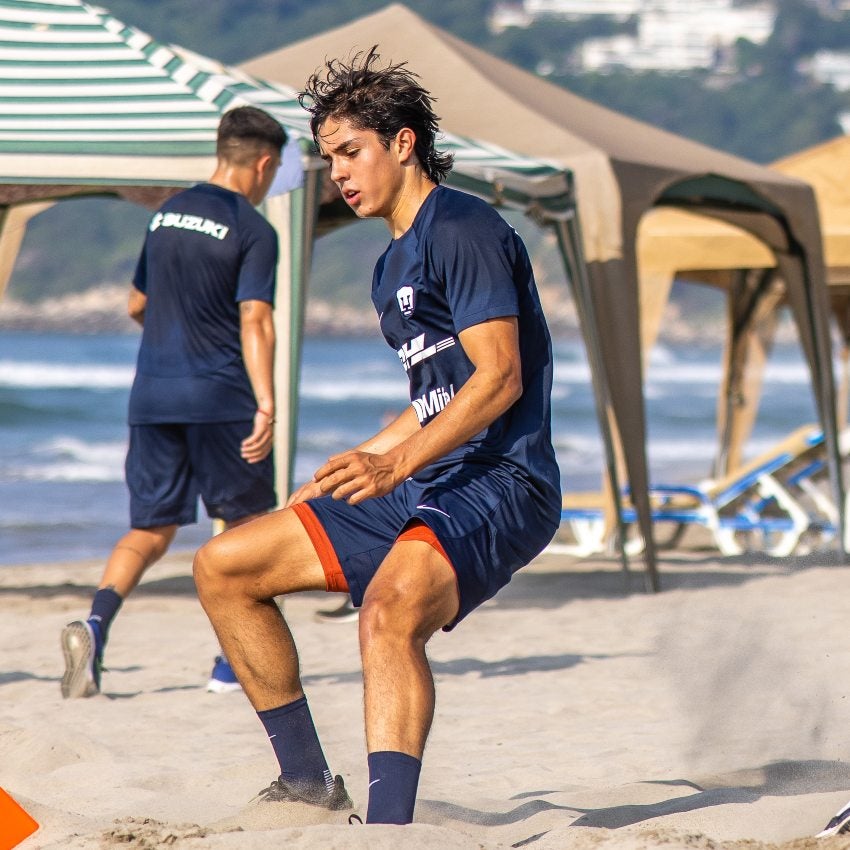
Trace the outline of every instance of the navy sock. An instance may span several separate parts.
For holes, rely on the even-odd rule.
[[[412,822],[421,765],[421,761],[407,754],[394,751],[381,751],[368,754],[369,780],[369,796],[366,823],[407,824]]]
[[[318,785],[323,785],[330,791],[333,786],[333,779],[324,756],[307,702],[306,696],[277,708],[256,712],[266,730],[279,763],[281,778],[288,783],[302,787],[314,788]]]
[[[106,643],[110,626],[122,604],[123,598],[111,587],[98,589],[93,600],[90,614],[88,620],[95,634],[97,656],[102,656],[104,647]]]

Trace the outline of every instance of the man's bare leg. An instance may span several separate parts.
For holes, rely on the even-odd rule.
[[[127,595],[135,588],[145,571],[165,553],[177,530],[177,524],[146,529],[133,529],[123,536],[112,549],[87,619],[73,621],[62,630],[60,641],[66,663],[60,690],[64,698],[88,697],[100,693],[100,674],[104,650],[110,626]]]
[[[304,590],[325,590],[326,580],[314,548],[301,522],[290,509],[261,516],[249,524],[228,531],[208,541],[195,556],[194,575],[200,601],[211,622],[223,649],[255,710],[269,709],[301,696],[297,651],[287,625],[273,597]]]
[[[149,568],[164,556],[172,542],[178,529],[176,524],[140,529],[132,529],[117,542],[111,552],[99,585],[99,589],[111,587],[123,598],[127,597],[136,587],[144,574]],[[255,514],[225,523],[225,529],[237,527],[251,521],[262,514]]]
[[[219,646],[219,650],[215,655],[212,669],[206,688],[207,692],[218,694],[242,691],[242,687],[223,651]],[[227,530],[241,526],[260,516],[264,515],[268,512],[264,511],[260,513],[250,515],[236,520],[228,521],[221,519],[213,519],[212,536],[220,534]]]
[[[293,592],[326,588],[325,575],[309,537],[294,511],[284,510],[263,517],[211,539],[196,555],[194,570],[199,597],[229,661],[268,734],[280,765],[280,777],[261,793],[269,801],[302,801],[332,809],[350,808],[351,803],[340,777],[334,779],[327,765],[301,685],[297,650],[289,628],[273,597]]]
[[[455,574],[448,562],[426,542],[406,541],[395,545],[369,585],[360,614],[360,640],[363,665],[366,732],[370,774],[369,822],[406,823],[412,820],[420,763],[433,718],[435,699],[433,679],[425,652],[427,642],[435,632],[455,617],[459,604]]]
[[[100,589],[111,587],[123,598],[127,597],[135,588],[146,570],[163,556],[174,539],[178,526],[176,524],[145,529],[132,529],[116,543],[109,557],[99,585]]]

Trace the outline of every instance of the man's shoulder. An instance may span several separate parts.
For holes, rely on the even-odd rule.
[[[258,211],[244,195],[234,193],[235,212],[240,229],[242,231],[266,238],[276,238],[276,230],[264,215]]]
[[[451,187],[441,185],[435,191],[434,199],[435,215],[448,216],[474,216],[479,215],[489,217],[493,216],[500,218],[488,203],[479,197]]]
[[[172,199],[175,205],[192,206],[201,214],[225,216],[229,218],[231,228],[244,234],[256,234],[267,238],[276,236],[276,231],[266,218],[255,208],[245,196],[240,193],[209,183],[200,183],[175,195]]]
[[[237,193],[220,193],[215,191],[216,187],[209,184],[201,183],[179,191],[164,202],[160,208],[160,212],[165,213],[171,212],[201,214],[205,214],[235,212],[236,206]]]
[[[510,226],[487,202],[477,197],[461,191],[441,186],[435,198],[431,213],[423,223],[419,235],[421,241],[432,244],[477,243],[483,241],[502,241]]]
[[[434,199],[434,207],[430,223],[431,227],[439,227],[443,225],[455,226],[461,222],[466,226],[479,226],[483,229],[500,229],[508,226],[500,214],[484,200],[476,196],[449,187],[441,186]]]

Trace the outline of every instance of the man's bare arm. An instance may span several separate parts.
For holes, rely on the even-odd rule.
[[[240,301],[240,328],[242,355],[258,408],[255,415],[252,433],[241,443],[241,456],[249,462],[254,463],[264,459],[271,452],[273,445],[273,428],[275,413],[275,399],[273,378],[275,343],[275,334],[271,304],[257,300]]]
[[[445,455],[484,429],[509,408],[522,395],[522,384],[517,321],[515,317],[503,317],[484,322],[461,332],[458,339],[475,367],[473,374],[444,409],[423,428],[418,429],[389,449],[379,452],[356,450],[333,457],[314,475],[321,491],[355,504],[363,500],[388,493],[404,480]]]
[[[412,406],[407,405],[404,410],[379,432],[356,447],[352,452],[378,453],[384,453],[396,446],[412,434],[420,430],[418,419]],[[319,485],[315,479],[306,483],[294,491],[286,502],[287,508],[293,504],[324,495]]]
[[[359,445],[353,450],[374,453],[385,453],[399,444],[413,434],[420,430],[419,422],[414,409],[411,405],[407,405],[404,410],[379,432]]]

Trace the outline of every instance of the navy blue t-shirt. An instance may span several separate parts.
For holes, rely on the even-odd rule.
[[[243,195],[205,182],[172,197],[152,218],[133,281],[135,287],[147,296],[142,336],[129,406],[129,424],[224,422],[251,419],[256,411],[256,402],[241,355],[239,301],[257,300],[273,304],[278,250],[276,232]]]
[[[552,348],[527,252],[518,234],[485,201],[441,185],[430,193],[418,211],[411,227],[390,245],[376,265],[371,292],[384,337],[398,355],[409,377],[411,402],[423,427],[449,403],[475,370],[457,338],[461,331],[492,318],[517,316],[524,392],[513,406],[478,435],[414,476],[417,481],[430,481],[457,468],[461,463],[500,466],[527,484],[549,509],[560,512],[560,476],[551,439],[550,402],[552,379]]]

